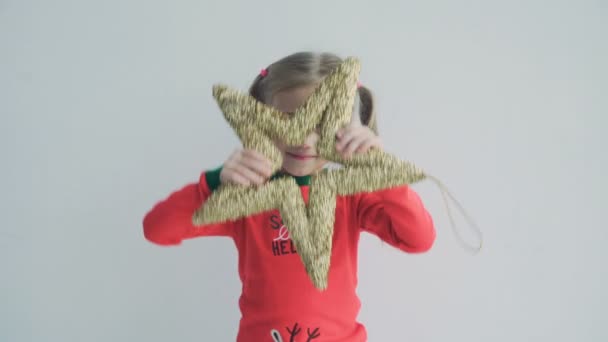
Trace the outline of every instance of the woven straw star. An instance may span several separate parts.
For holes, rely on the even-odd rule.
[[[343,165],[340,169],[326,170],[311,176],[308,206],[304,203],[299,187],[293,178],[287,177],[273,180],[258,188],[227,184],[219,187],[193,216],[193,222],[196,226],[233,220],[278,208],[309,277],[316,288],[323,290],[327,289],[335,217],[336,197],[340,195],[351,195],[363,192],[370,192],[420,181],[426,177],[422,171],[411,164],[375,148],[364,154],[356,155],[349,159],[344,159],[336,152],[336,132],[350,122],[360,65],[356,59],[350,57],[324,79],[305,103],[292,115],[287,115],[269,106],[257,101],[252,97],[222,85],[214,85],[213,94],[226,119],[237,134],[245,148],[259,151],[271,160],[275,171],[282,165],[282,156],[272,140],[279,139],[292,146],[303,144],[307,137],[316,127],[320,127],[320,137],[317,146],[320,157]]]

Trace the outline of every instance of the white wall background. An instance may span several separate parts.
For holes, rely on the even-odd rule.
[[[176,248],[158,248],[142,237],[141,218],[152,205],[172,191],[197,178],[201,170],[219,165],[238,143],[210,96],[212,83],[221,82],[245,89],[259,70],[273,60],[299,50],[333,51],[343,56],[356,55],[363,61],[362,79],[377,95],[381,134],[389,151],[422,167],[444,180],[478,221],[485,232],[485,251],[473,257],[461,249],[451,232],[438,190],[429,182],[415,186],[435,218],[439,234],[435,248],[426,255],[405,255],[367,235],[361,243],[360,270],[361,320],[368,326],[370,341],[608,341],[607,217],[608,113],[608,1],[236,1],[0,0],[0,341],[234,341],[239,315],[237,305],[239,289],[234,245],[227,239],[197,239]]]

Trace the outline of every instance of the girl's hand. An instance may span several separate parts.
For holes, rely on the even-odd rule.
[[[235,184],[247,186],[254,185],[260,185],[265,183],[267,179],[271,177],[272,173],[272,164],[265,156],[254,150],[246,150],[240,149],[235,151],[223,165],[220,175],[220,180],[222,184]]]
[[[347,159],[351,158],[353,154],[362,154],[367,152],[371,148],[375,148],[382,149],[382,144],[380,139],[369,127],[360,125],[349,125],[341,129],[337,133],[337,138],[336,149],[343,158]]]

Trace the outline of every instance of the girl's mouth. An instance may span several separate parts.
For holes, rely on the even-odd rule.
[[[306,155],[296,154],[288,152],[287,153],[288,155],[293,158],[299,160],[308,160],[317,158],[317,156]]]

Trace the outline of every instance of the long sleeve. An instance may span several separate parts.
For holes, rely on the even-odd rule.
[[[419,196],[408,186],[400,186],[371,193],[359,194],[358,211],[358,221],[362,230],[372,233],[391,245],[403,251],[411,253],[418,253],[427,251],[432,247],[436,234],[432,218],[425,208]]]
[[[156,244],[163,245],[179,245],[183,240],[200,236],[225,236],[234,237],[236,222],[228,222],[197,227],[192,224],[192,217],[194,213],[206,200],[211,194],[215,187],[219,186],[219,169],[201,174],[200,178],[198,183],[189,184],[171,194],[165,199],[157,203],[145,216],[143,220],[143,231],[146,239]]]

